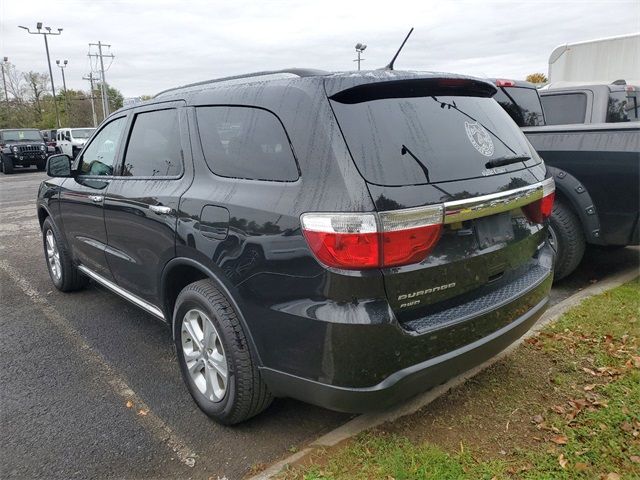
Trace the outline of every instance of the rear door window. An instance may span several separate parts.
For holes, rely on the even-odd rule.
[[[497,93],[493,98],[497,101],[520,127],[544,125],[544,117],[538,92],[534,88],[514,87],[499,87]]]
[[[196,108],[198,128],[205,159],[209,167],[215,174],[226,177],[273,181],[296,181],[299,176],[298,169],[286,131],[277,117],[269,111],[250,107],[207,106]]]
[[[547,125],[580,124],[585,122],[587,102],[587,96],[583,93],[568,93],[566,94],[545,95],[541,97],[545,115]]]
[[[468,96],[423,96],[403,98],[385,98],[350,104],[332,100],[332,105],[350,151],[361,174],[367,181],[380,185],[408,185],[440,182],[477,177],[494,172],[488,172],[486,164],[490,160],[512,155],[532,157],[532,153],[520,129],[493,98]],[[523,168],[523,162],[501,167],[502,172]]]
[[[180,138],[180,128],[178,118],[178,111],[174,109],[161,110],[139,113],[135,117],[124,159],[122,176],[149,177],[170,177],[179,176],[182,172],[182,156]]]

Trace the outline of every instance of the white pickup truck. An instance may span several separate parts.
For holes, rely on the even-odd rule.
[[[95,130],[95,128],[63,128],[57,130],[56,139],[57,146],[60,152],[74,158],[82,149]]]

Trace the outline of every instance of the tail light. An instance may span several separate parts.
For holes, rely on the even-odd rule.
[[[543,195],[541,199],[539,199],[532,203],[521,208],[529,220],[535,223],[542,223],[551,216],[555,194],[555,184],[553,178],[548,178],[542,182]]]
[[[350,214],[351,213],[312,213],[302,214],[301,221],[304,235],[310,248],[318,260],[327,266],[345,269],[358,269],[390,267],[416,263],[424,260],[439,240],[443,225],[443,205],[429,206],[395,212]]]
[[[497,79],[496,82],[496,86],[501,87],[511,87],[515,86],[515,81],[511,80],[501,79]]]

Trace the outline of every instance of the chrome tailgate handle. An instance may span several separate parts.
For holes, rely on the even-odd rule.
[[[152,211],[158,214],[167,214],[171,213],[172,209],[171,208],[167,206],[155,205],[150,205],[149,208]]]
[[[89,195],[89,197],[88,197],[92,202],[96,203],[100,203],[104,200],[104,196],[100,195]]]

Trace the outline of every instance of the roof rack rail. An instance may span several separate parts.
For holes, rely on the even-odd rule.
[[[278,74],[287,73],[296,75],[300,77],[304,77],[319,76],[328,74],[329,72],[317,69],[293,68],[287,69],[256,72],[252,73],[225,77],[203,81],[185,85],[164,90],[156,94],[153,98],[157,98],[166,93],[187,88],[228,81],[256,77]]]

